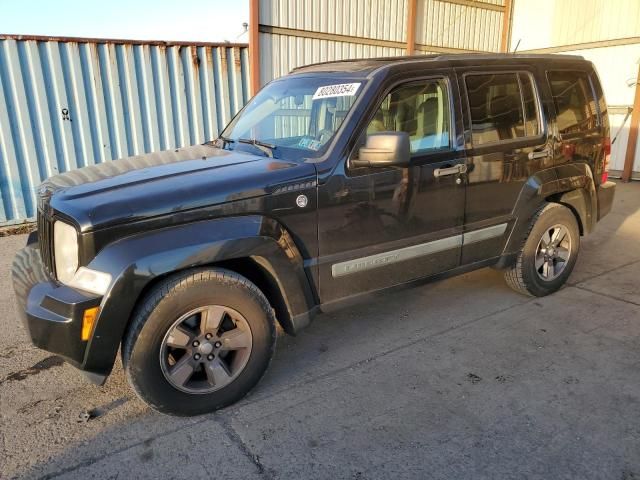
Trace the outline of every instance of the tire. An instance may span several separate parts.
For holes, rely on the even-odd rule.
[[[575,216],[572,211],[562,205],[554,203],[548,203],[539,209],[532,219],[525,238],[518,254],[515,265],[504,272],[506,283],[516,291],[525,295],[541,297],[551,294],[562,287],[570,275],[575,265],[580,247],[580,236],[579,227]],[[555,247],[553,243],[562,237],[562,241]]]
[[[187,416],[208,413],[229,405],[241,399],[257,384],[267,370],[275,348],[276,334],[274,311],[261,291],[247,279],[231,271],[217,268],[186,271],[161,281],[138,304],[123,342],[122,353],[123,363],[128,381],[139,397],[155,410],[172,415]]]

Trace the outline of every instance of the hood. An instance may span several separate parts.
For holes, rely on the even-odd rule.
[[[174,150],[141,155],[87,167],[52,177],[41,185],[39,192],[41,199],[50,197],[50,206],[55,210],[74,219],[83,231],[165,214],[267,195],[286,184],[315,180],[316,172],[313,165],[223,150],[209,145],[201,145]]]

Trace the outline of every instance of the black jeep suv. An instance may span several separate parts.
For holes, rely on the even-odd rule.
[[[265,86],[212,143],[99,164],[50,178],[39,188],[38,229],[14,260],[13,275],[20,313],[35,345],[65,358],[99,384],[110,374],[119,347],[128,379],[138,395],[156,410],[181,415],[199,414],[226,406],[244,396],[263,376],[274,350],[277,321],[288,334],[295,334],[320,312],[367,293],[491,266],[504,270],[507,283],[519,292],[542,297],[561,288],[575,265],[582,237],[611,209],[615,184],[606,180],[610,145],[605,98],[593,64],[577,56],[480,54],[386,58],[326,63],[303,67]]]

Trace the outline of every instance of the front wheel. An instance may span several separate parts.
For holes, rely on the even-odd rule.
[[[245,395],[256,385],[267,369],[275,347],[276,331],[273,310],[260,290],[246,278],[225,269],[207,269],[187,272],[167,279],[156,286],[139,304],[124,340],[122,352],[124,366],[129,382],[141,399],[157,411],[177,415],[195,415],[213,411],[235,402]]]
[[[570,275],[575,265],[580,245],[580,239],[579,228],[573,212],[563,205],[553,203],[549,203],[539,210],[532,220],[528,234],[518,254],[516,264],[504,273],[507,284],[515,290],[526,295],[543,296],[553,293],[562,287]]]

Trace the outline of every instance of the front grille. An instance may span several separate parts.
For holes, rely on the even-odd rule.
[[[53,248],[53,219],[47,217],[43,212],[39,210],[37,218],[38,242],[43,263],[48,272],[52,275],[55,275],[55,268]]]

